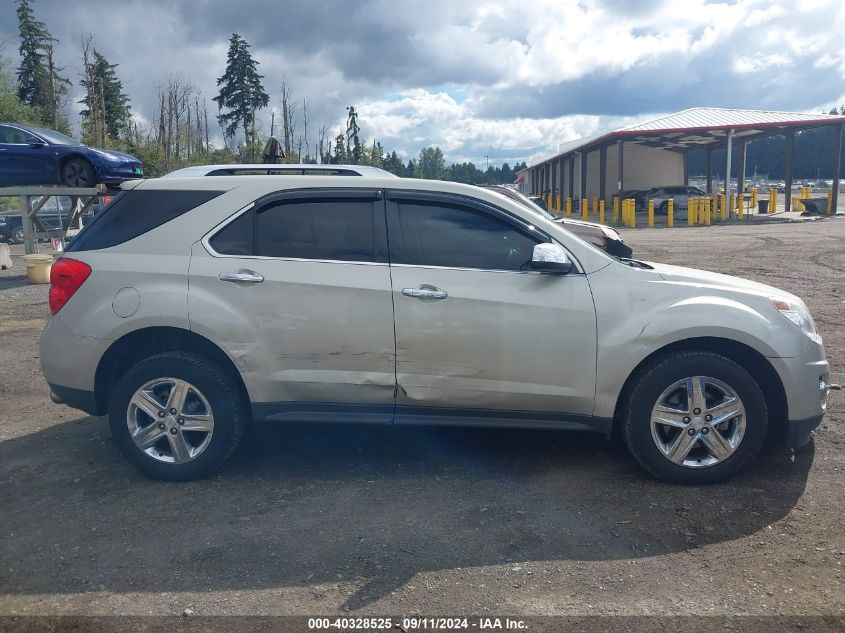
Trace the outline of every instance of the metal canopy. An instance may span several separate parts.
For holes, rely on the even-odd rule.
[[[761,137],[784,133],[788,131],[845,123],[845,116],[786,112],[699,107],[686,110],[649,121],[586,137],[561,144],[556,154],[535,162],[532,167],[578,152],[590,151],[603,145],[622,140],[626,143],[637,143],[645,146],[683,151],[696,148],[717,148],[725,146],[728,130],[733,130],[733,141],[743,140],[747,141]]]

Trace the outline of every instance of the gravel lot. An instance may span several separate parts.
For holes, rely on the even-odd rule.
[[[104,422],[50,402],[38,364],[36,341],[48,314],[46,286],[27,286],[19,268],[0,273],[0,614],[179,615],[188,609],[197,614],[300,614],[703,615],[845,616],[845,430],[845,393],[832,392],[830,411],[812,444],[794,455],[770,451],[733,482],[687,489],[655,482],[617,444],[591,435],[530,431],[255,425],[219,477],[186,484],[159,483],[142,478],[119,456]],[[802,223],[628,231],[625,235],[639,257],[744,276],[795,292],[806,300],[824,337],[834,382],[845,382],[845,221],[837,218]]]

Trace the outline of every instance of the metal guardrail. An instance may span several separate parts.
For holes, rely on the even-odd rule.
[[[82,226],[81,218],[107,191],[105,187],[87,188],[36,186],[20,186],[16,187],[0,188],[0,197],[20,197],[24,247],[26,254],[37,253],[37,241],[42,238],[61,237],[62,239],[79,231]],[[48,228],[44,221],[39,217],[39,213],[50,199],[66,197],[70,199],[70,209],[62,219],[61,207],[58,201],[60,226],[53,228]]]

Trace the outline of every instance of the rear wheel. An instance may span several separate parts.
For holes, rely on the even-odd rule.
[[[766,435],[768,415],[764,396],[758,384],[744,368],[724,356],[707,352],[681,352],[656,362],[640,374],[633,387],[623,421],[625,440],[632,455],[653,475],[670,482],[689,484],[712,483],[732,476],[760,450]]]
[[[111,431],[123,455],[143,473],[155,478],[169,480],[187,480],[207,476],[216,470],[238,445],[248,418],[246,402],[236,381],[218,365],[196,354],[181,352],[169,352],[156,355],[139,362],[121,377],[111,394],[109,412]]]
[[[62,183],[69,187],[91,188],[96,186],[97,182],[96,174],[94,169],[90,162],[82,158],[72,158],[65,163],[62,168]]]
[[[668,214],[668,201],[663,201],[660,205],[658,209],[659,213],[662,214]]]

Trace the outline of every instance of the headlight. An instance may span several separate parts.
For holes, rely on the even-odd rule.
[[[812,316],[806,306],[801,302],[797,302],[781,298],[770,298],[775,308],[783,315],[815,342],[821,343],[821,338],[817,332]]]
[[[111,152],[104,151],[99,149],[91,148],[91,151],[104,158],[111,161],[121,161],[120,157],[110,153]]]

